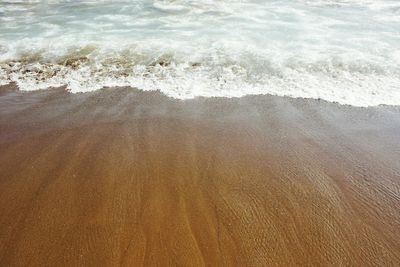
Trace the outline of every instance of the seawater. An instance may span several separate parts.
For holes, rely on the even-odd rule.
[[[200,96],[209,97],[217,96],[238,97],[250,94],[269,94],[294,97],[317,98],[329,101],[358,106],[370,106],[382,104],[400,105],[400,0],[281,0],[270,1],[254,0],[195,0],[69,1],[49,1],[0,1],[0,84],[16,82],[21,90],[34,90],[64,85],[73,92],[85,92],[99,89],[106,86],[130,86],[145,90],[159,90],[169,96],[182,99]]]

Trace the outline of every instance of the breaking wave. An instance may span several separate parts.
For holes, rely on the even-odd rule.
[[[209,97],[216,96],[236,97],[251,94],[269,94],[296,97],[317,98],[329,101],[358,106],[367,106],[383,104],[400,105],[400,5],[393,1],[235,1],[218,1],[120,1],[116,2],[104,1],[9,1],[0,3],[0,84],[16,82],[21,90],[33,90],[65,85],[73,92],[84,92],[99,89],[105,86],[130,86],[145,90],[159,90],[170,96],[183,99],[201,96]]]

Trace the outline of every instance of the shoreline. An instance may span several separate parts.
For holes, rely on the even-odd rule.
[[[53,91],[63,91],[68,94],[89,95],[98,92],[106,91],[112,89],[116,90],[121,89],[126,89],[128,88],[142,92],[146,92],[160,94],[171,100],[178,101],[195,101],[201,99],[218,99],[222,100],[227,99],[234,99],[254,97],[259,97],[257,96],[266,97],[290,99],[297,101],[310,101],[321,102],[325,105],[335,105],[343,107],[347,107],[357,109],[363,109],[386,108],[397,110],[398,108],[400,111],[400,104],[388,104],[366,105],[358,105],[343,103],[336,101],[332,101],[321,98],[308,97],[300,96],[282,95],[278,95],[271,93],[259,93],[247,94],[239,96],[203,96],[203,95],[186,98],[179,98],[169,95],[164,92],[160,90],[145,90],[130,86],[105,86],[101,88],[90,91],[82,91],[74,92],[66,87],[68,85],[58,86],[52,86],[45,88],[41,89],[29,90],[20,90],[16,82],[11,82],[8,84],[0,85],[0,93],[14,92],[27,93]]]
[[[205,265],[220,266],[310,265],[325,266],[353,265],[372,266],[397,266],[400,262],[400,107],[384,106],[361,108],[314,100],[261,95],[232,98],[198,98],[186,100],[176,100],[154,91],[142,91],[130,88],[109,88],[81,94],[73,94],[61,89],[21,92],[13,85],[0,87],[0,199],[0,266],[137,266],[168,265],[191,266]]]

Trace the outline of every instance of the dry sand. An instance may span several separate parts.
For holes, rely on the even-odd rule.
[[[293,266],[400,266],[400,107],[355,108],[318,101],[268,96],[252,96],[231,99],[215,98],[180,101],[168,98],[157,92],[144,92],[129,88],[106,89],[84,94],[71,94],[62,89],[28,92],[18,92],[13,85],[0,88],[0,266]]]

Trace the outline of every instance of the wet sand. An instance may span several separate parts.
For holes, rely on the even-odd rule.
[[[12,86],[0,87],[0,266],[345,266],[400,266],[400,107],[358,108],[311,100],[266,96],[251,96],[231,99],[213,98],[182,101],[171,99],[157,92],[144,92],[129,88],[106,89],[84,94],[71,94],[62,89],[20,93]]]

